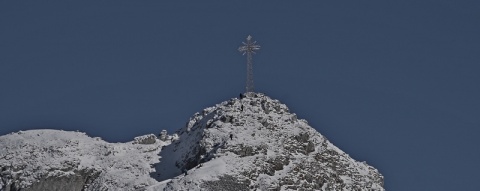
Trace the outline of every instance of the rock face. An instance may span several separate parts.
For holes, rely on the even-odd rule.
[[[93,169],[84,169],[80,170],[74,170],[69,174],[57,176],[54,175],[40,178],[38,182],[34,182],[31,186],[24,189],[21,189],[21,185],[16,185],[16,181],[10,185],[10,190],[22,190],[29,191],[44,190],[63,190],[80,191],[85,189],[83,188],[88,188],[92,183],[100,174],[100,172]]]
[[[168,137],[168,135],[167,130],[162,130],[160,134],[159,135],[159,139],[163,141],[167,141]]]
[[[248,94],[241,99],[234,98],[194,114],[183,128],[170,135],[162,132],[159,140],[153,135],[138,136],[134,141],[125,143],[108,143],[98,138],[90,138],[83,133],[48,130],[38,130],[13,133],[0,137],[0,191],[9,190],[209,190],[213,191],[232,190],[363,190],[383,191],[383,176],[374,168],[363,162],[358,162],[332,144],[304,120],[297,118],[285,105],[262,94]]]
[[[132,143],[137,144],[154,144],[156,141],[156,136],[153,134],[147,134],[149,135],[145,135],[137,137],[134,138],[134,142]]]
[[[164,184],[164,190],[185,190],[192,189],[213,190],[263,190],[383,190],[383,176],[374,168],[363,162],[358,162],[329,142],[324,136],[308,125],[306,121],[297,119],[296,115],[291,113],[285,105],[262,94],[252,94],[242,99],[233,99],[203,110],[192,117],[186,127],[177,131],[180,139],[165,147],[160,156],[169,157],[168,161],[162,161],[155,166],[159,174],[155,178],[160,181],[170,180]],[[170,167],[175,165],[176,169]]]

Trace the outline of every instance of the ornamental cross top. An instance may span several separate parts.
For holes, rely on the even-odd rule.
[[[246,39],[247,39],[247,42],[242,42],[244,46],[240,46],[237,50],[243,53],[243,55],[247,54],[247,74],[246,89],[246,93],[250,92],[254,92],[253,73],[253,68],[252,53],[255,54],[255,50],[256,51],[260,49],[260,45],[257,45],[255,40],[252,42],[252,36],[249,35]]]

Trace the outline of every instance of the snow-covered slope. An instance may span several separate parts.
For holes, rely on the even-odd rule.
[[[136,138],[136,142],[120,143],[108,143],[97,137],[93,138],[79,132],[70,132],[54,130],[31,130],[14,133],[0,137],[0,190],[116,190],[120,189],[132,190],[156,183],[155,179],[151,178],[149,173],[152,171],[151,164],[158,162],[158,153],[165,142],[155,139],[155,135],[148,135]],[[152,144],[139,144],[143,141]]]
[[[194,114],[184,127],[171,136],[162,135],[162,140],[156,139],[152,135],[136,138],[134,142],[122,143],[107,143],[98,138],[91,138],[82,133],[47,130],[39,130],[14,133],[0,137],[0,162],[1,190],[18,190],[23,187],[32,190],[213,190],[217,191],[224,190],[383,190],[383,176],[374,168],[363,162],[357,162],[332,144],[304,120],[298,119],[296,115],[291,113],[285,105],[262,94],[256,93],[240,99],[234,98]]]

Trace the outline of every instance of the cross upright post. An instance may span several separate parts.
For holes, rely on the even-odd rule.
[[[237,50],[243,53],[243,55],[247,54],[247,74],[246,89],[246,93],[253,92],[254,92],[253,72],[253,67],[252,54],[255,54],[255,51],[260,49],[260,46],[256,44],[256,41],[252,41],[252,36],[249,35],[246,39],[247,39],[247,42],[242,42],[244,46],[240,46]]]

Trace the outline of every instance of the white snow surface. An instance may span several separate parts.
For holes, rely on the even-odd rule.
[[[82,169],[93,169],[100,174],[85,183],[84,190],[379,190],[383,190],[383,176],[374,168],[363,162],[358,162],[329,142],[324,136],[308,125],[307,121],[299,119],[283,104],[260,93],[252,93],[242,99],[234,98],[194,114],[184,127],[162,141],[157,138],[153,144],[133,144],[152,136],[137,137],[135,141],[124,143],[108,143],[98,138],[91,138],[83,133],[52,130],[35,130],[13,133],[0,137],[0,166],[2,170],[0,190],[15,181],[18,187],[27,188],[48,177],[72,176]]]
[[[89,185],[99,190],[118,190],[119,188],[131,190],[149,185],[158,182],[149,175],[152,170],[151,165],[159,161],[158,153],[161,147],[168,144],[156,139],[156,143],[148,145],[138,144],[133,144],[133,142],[121,143],[108,143],[97,137],[93,138],[86,135],[85,133],[54,130],[46,130],[32,130],[13,133],[0,137],[0,167],[3,168],[2,178],[12,176],[17,183],[18,188],[28,188],[43,178],[52,177],[72,176],[75,171],[90,169],[96,172],[101,172],[97,179]],[[0,187],[6,186],[7,182],[2,180]]]

